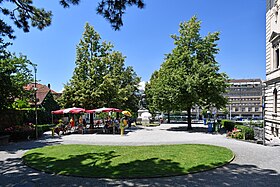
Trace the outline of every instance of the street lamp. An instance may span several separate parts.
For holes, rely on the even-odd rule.
[[[37,82],[36,77],[37,69],[35,64],[32,64],[32,65],[34,69],[34,82],[35,86],[34,89],[35,93],[34,94],[35,100],[34,105],[35,103],[35,135],[36,139],[38,139],[38,135],[37,120],[37,115],[38,117],[37,112]]]
[[[263,125],[263,145],[265,145],[265,127],[266,123],[265,118],[265,101],[266,103],[265,92],[266,84],[265,81],[262,85],[262,111]]]

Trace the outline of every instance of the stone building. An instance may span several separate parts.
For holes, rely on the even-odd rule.
[[[279,54],[280,32],[280,14],[279,7],[280,9],[280,4],[279,0],[266,0],[266,78],[265,101],[265,135],[266,139],[270,141],[274,141],[280,143],[279,135],[280,121],[280,106],[279,102],[280,84],[280,67],[279,58],[280,58]]]
[[[227,117],[233,119],[239,118],[248,119],[261,119],[263,118],[262,111],[262,95],[263,83],[261,79],[231,79],[229,83],[230,85],[228,89],[228,91],[225,95],[228,99],[227,111],[228,111]]]
[[[222,109],[217,111],[217,109],[213,108],[208,111],[212,114],[210,115],[217,114],[217,118],[238,119],[236,118],[249,119],[263,119],[263,115],[262,111],[263,102],[262,98],[264,85],[262,79],[231,79],[229,82],[229,86],[224,96],[228,98],[228,103],[226,106],[226,110]],[[192,108],[192,118],[195,119],[201,118],[203,112],[201,108],[197,106]]]

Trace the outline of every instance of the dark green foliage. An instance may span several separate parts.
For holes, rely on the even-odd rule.
[[[35,125],[31,123],[26,123],[26,124],[10,126],[10,127],[3,129],[5,130],[0,131],[0,135],[10,135],[9,141],[19,141],[23,140],[34,139],[35,137]],[[39,125],[37,126],[38,130],[38,135],[40,136],[45,132],[51,130],[55,125],[50,124],[47,124],[43,125]]]
[[[103,16],[105,19],[109,21],[112,26],[115,30],[119,30],[122,25],[123,27],[123,24],[122,17],[125,12],[127,6],[131,6],[135,5],[139,8],[141,9],[145,7],[144,6],[143,0],[102,0],[98,5],[97,9],[97,13]]]
[[[111,25],[115,30],[119,30],[122,25],[123,27],[123,23],[122,18],[125,13],[127,7],[130,6],[136,6],[140,9],[143,9],[145,5],[143,0],[102,0],[98,3],[98,7],[96,8],[97,14],[101,15],[102,16],[108,21],[109,21]],[[71,7],[70,6],[70,4],[74,5],[78,5],[80,2],[80,0],[60,0],[60,4],[65,8]]]
[[[254,122],[250,121],[249,125],[252,126],[256,127],[263,128],[263,121],[258,122]]]
[[[56,102],[51,92],[49,92],[46,96],[44,100],[41,105],[41,109],[38,113],[38,124],[40,124],[51,123],[52,117],[51,111],[52,111],[60,109],[60,105],[59,107],[57,100]]]
[[[0,111],[0,131],[2,131],[6,128],[17,125],[22,125],[26,118],[25,117],[25,111],[15,110],[10,110],[6,109],[8,110]]]
[[[25,140],[36,137],[35,136],[35,129],[33,125],[31,124],[27,124],[23,125],[20,125],[12,126],[8,128],[4,129],[4,134],[6,135],[10,135],[10,141],[14,141]]]
[[[38,130],[38,134],[43,134],[45,132],[49,131],[57,125],[54,124],[42,124],[44,125],[39,125],[37,126]]]
[[[222,127],[224,127],[226,131],[231,131],[235,128],[233,127],[237,124],[233,121],[229,120],[222,120],[221,123]]]
[[[0,59],[0,110],[11,109],[16,99],[20,99],[24,102],[31,97],[31,95],[30,97],[31,92],[24,89],[24,85],[25,86],[32,81],[32,77],[31,71],[28,66],[32,64],[25,56],[21,55],[18,57],[14,55],[10,55],[4,59]]]
[[[222,120],[222,125],[228,132],[228,136],[233,138],[240,139],[249,140],[253,140],[254,138],[254,132],[253,128],[243,125],[243,123],[241,122],[237,122],[229,120]]]
[[[235,125],[235,128],[239,129],[243,135],[243,139],[248,140],[253,140],[254,138],[254,130],[250,127],[242,125]]]

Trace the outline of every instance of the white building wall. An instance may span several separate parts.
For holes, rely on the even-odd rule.
[[[280,68],[276,68],[274,64],[274,56],[273,47],[271,41],[269,41],[273,32],[280,33],[280,11],[279,9],[280,5],[279,1],[275,0],[278,6],[271,7],[266,14],[266,78],[265,101],[265,136],[267,140],[271,142],[280,143],[279,132],[280,134]],[[274,92],[275,88],[277,91],[277,108],[275,113],[274,109]],[[267,0],[267,2],[269,1],[271,0]]]

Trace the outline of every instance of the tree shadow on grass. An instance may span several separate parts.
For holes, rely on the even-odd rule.
[[[184,169],[178,163],[168,159],[166,160],[158,158],[151,158],[143,160],[136,160],[126,163],[121,163],[117,165],[112,165],[112,160],[116,158],[122,156],[113,151],[107,152],[89,153],[78,155],[71,155],[66,159],[60,159],[49,157],[45,157],[45,155],[38,153],[33,153],[25,155],[23,158],[27,165],[33,168],[49,173],[76,176],[86,177],[111,178],[137,178],[154,177],[175,175],[182,174]]]

